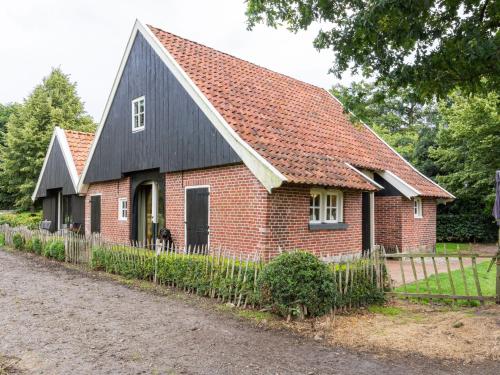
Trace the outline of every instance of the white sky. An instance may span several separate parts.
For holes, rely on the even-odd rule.
[[[311,44],[319,28],[315,27],[305,32],[294,34],[284,29],[276,30],[260,25],[250,32],[245,29],[245,0],[25,0],[2,1],[0,12],[0,103],[22,101],[51,69],[58,66],[78,84],[78,92],[84,102],[87,112],[99,121],[135,19],[139,18],[142,22],[153,25],[178,35],[201,43],[287,75],[326,88],[338,82],[328,71],[333,59],[333,53],[328,51],[317,52]],[[348,83],[351,78],[347,74],[343,79],[343,83]]]

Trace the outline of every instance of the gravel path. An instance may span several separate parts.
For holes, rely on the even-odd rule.
[[[283,332],[271,331],[255,327],[250,323],[193,303],[188,303],[175,296],[163,296],[139,290],[84,272],[73,270],[38,257],[0,250],[0,355],[20,357],[19,365],[27,374],[344,374],[437,374],[496,373],[499,369],[493,365],[465,367],[454,364],[445,365],[418,357],[387,359],[330,347]]]

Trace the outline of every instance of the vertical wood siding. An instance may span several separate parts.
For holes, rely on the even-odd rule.
[[[84,182],[88,183],[118,179],[125,173],[158,168],[161,173],[210,167],[238,163],[240,159],[194,102],[142,36],[138,34],[134,42],[98,143],[88,169]],[[131,100],[144,95],[146,100],[145,117],[145,130],[132,133],[132,115]]]
[[[56,138],[54,143],[43,175],[36,198],[47,197],[47,189],[57,189],[62,188],[63,194],[68,195],[76,193],[67,167],[64,158],[61,148]]]

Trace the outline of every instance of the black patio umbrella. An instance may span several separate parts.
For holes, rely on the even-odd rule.
[[[497,221],[497,223],[500,227],[500,170],[496,171],[496,198],[494,204],[493,211],[493,215]]]

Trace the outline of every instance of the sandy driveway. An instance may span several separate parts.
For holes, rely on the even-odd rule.
[[[118,283],[82,272],[69,269],[41,258],[0,250],[0,355],[20,357],[19,366],[31,374],[345,374],[395,374],[494,373],[495,369],[490,366],[463,367],[457,364],[443,364],[419,357],[395,358],[391,360],[330,347],[287,333],[256,328],[247,321],[235,319],[223,313],[182,301],[179,297],[159,295],[130,288]]]

